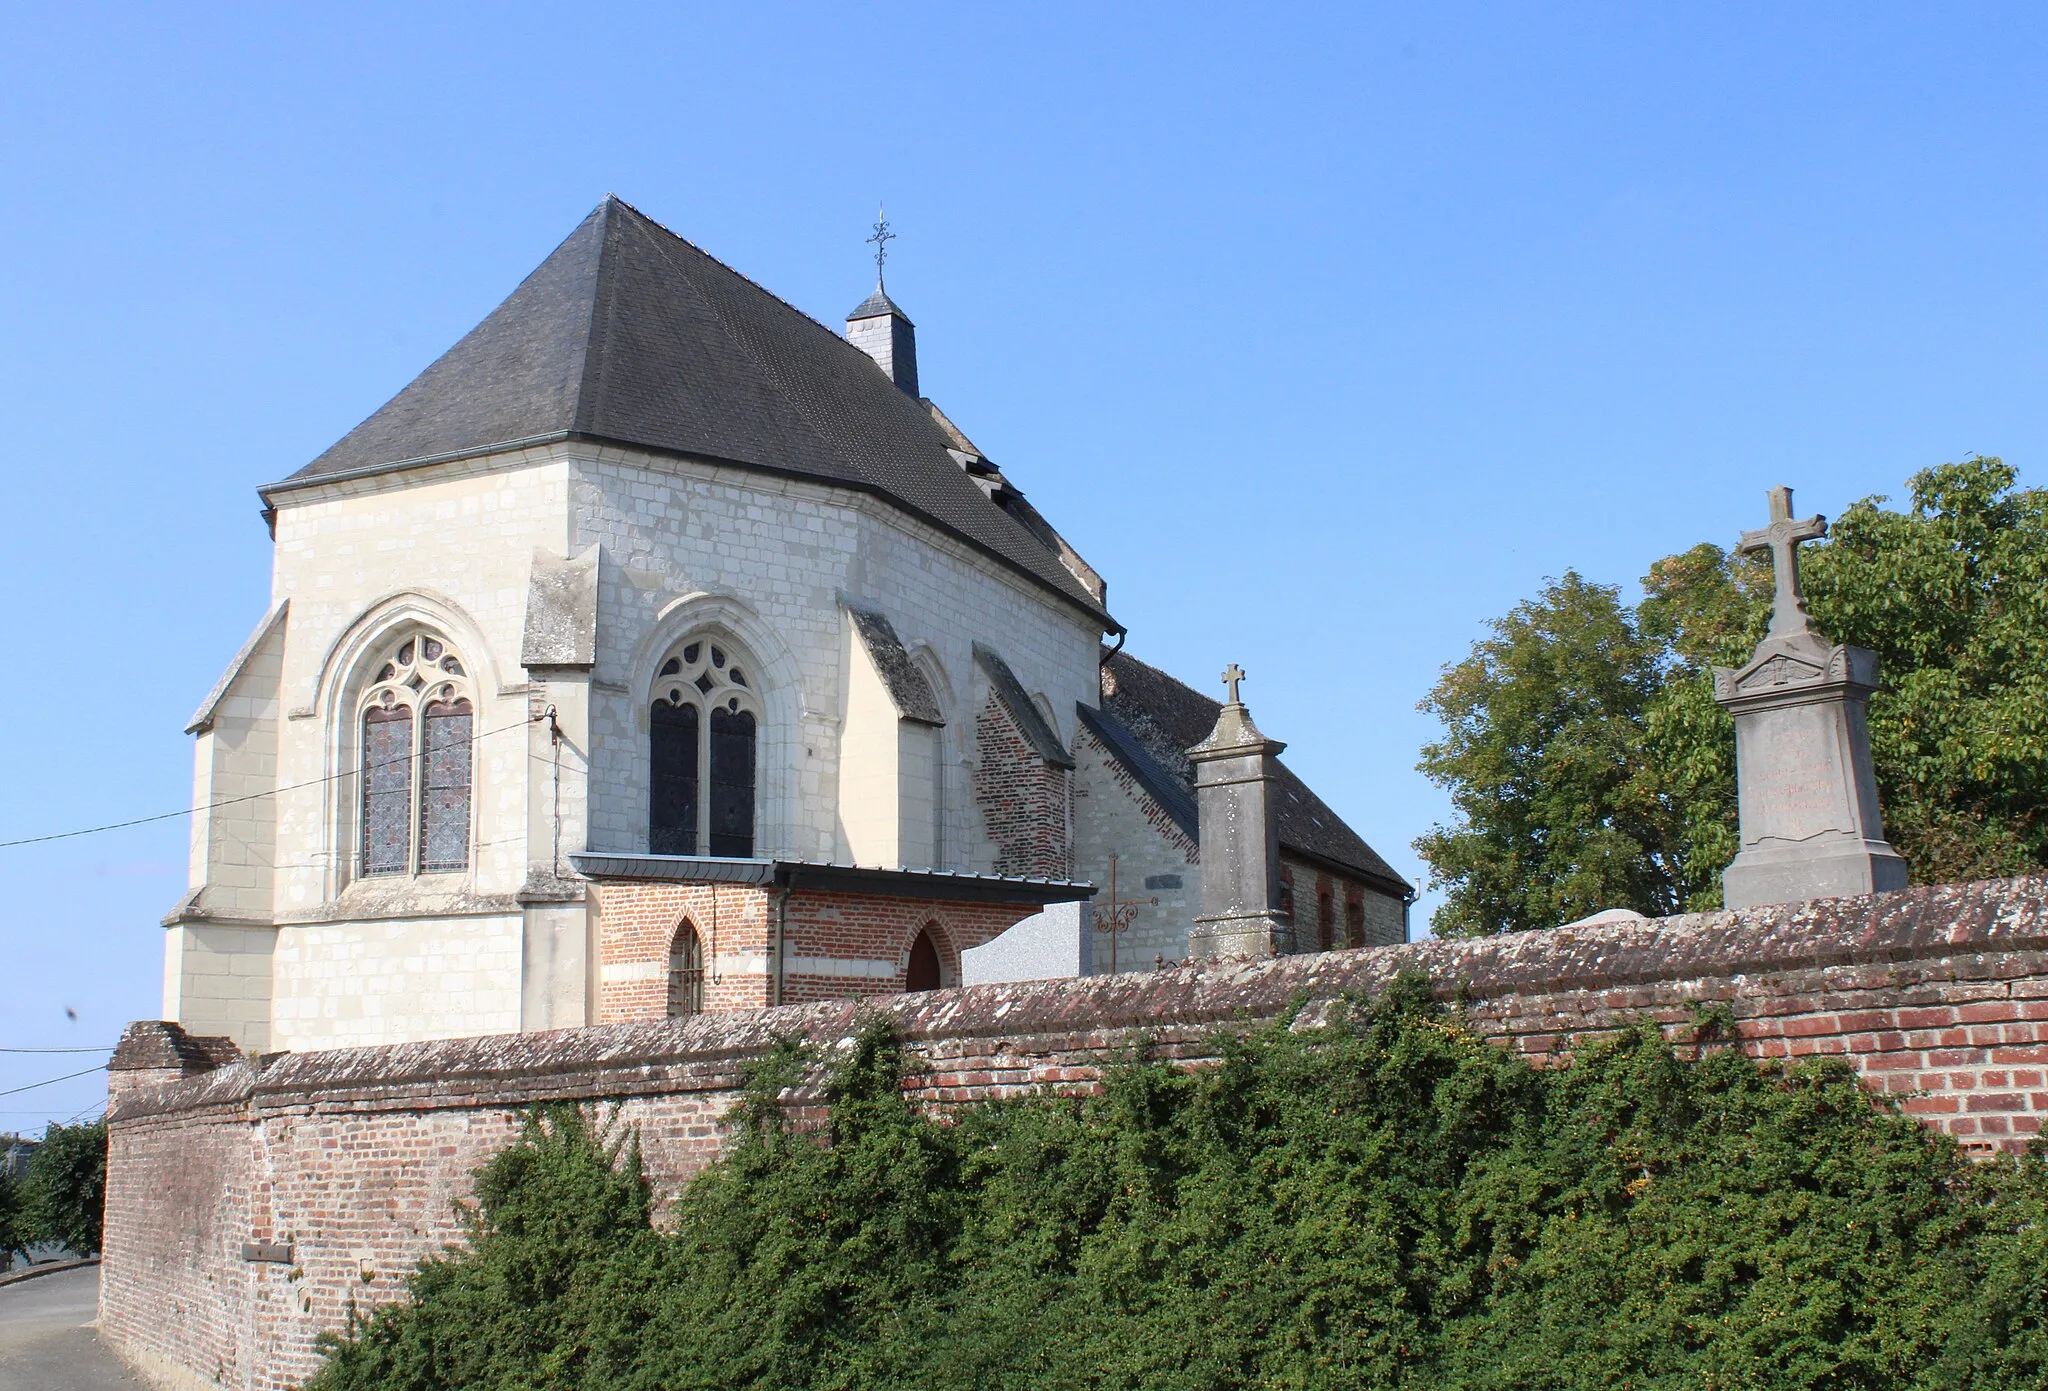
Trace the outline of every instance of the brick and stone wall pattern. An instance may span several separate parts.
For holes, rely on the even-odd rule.
[[[983,815],[988,836],[996,848],[995,873],[1064,879],[1071,873],[1071,842],[1068,770],[1047,764],[1024,734],[1001,696],[992,687],[976,718],[977,767],[974,779],[974,798]]]
[[[1765,1061],[1839,1057],[1869,1088],[1977,1153],[2024,1148],[2048,1114],[2048,880],[2027,879],[1468,941],[1437,941],[1077,980],[996,985],[876,1000],[906,1043],[909,1093],[936,1107],[1046,1087],[1087,1090],[1132,1044],[1192,1066],[1215,1056],[1217,1034],[1278,1016],[1306,996],[1294,1028],[1316,1028],[1347,995],[1374,995],[1403,972],[1420,972],[1445,999],[1462,997],[1471,1027],[1548,1065],[1564,1064],[1584,1040],[1650,1017],[1690,1044],[1699,1008],[1719,1004],[1734,1018],[1736,1046]],[[858,1004],[844,1000],[768,1010],[490,1038],[284,1055],[113,1098],[102,1326],[118,1346],[232,1388],[289,1387],[314,1369],[313,1336],[343,1323],[347,1308],[397,1297],[401,1273],[459,1233],[448,1204],[467,1191],[471,1172],[513,1134],[514,1108],[545,1100],[580,1100],[639,1128],[657,1192],[670,1195],[715,1156],[741,1067],[784,1031],[831,1043],[852,1029]],[[242,1241],[291,1241],[292,1267],[241,1261]],[[132,1059],[161,1076],[161,1057]]]
[[[686,919],[696,928],[707,964],[703,998],[708,1011],[755,1009],[770,1004],[776,904],[772,890],[750,886],[689,885],[636,881],[598,886],[601,1023],[666,1018],[670,948],[678,925]],[[931,930],[948,982],[958,978],[960,951],[983,944],[1035,910],[1033,906],[942,901],[872,894],[797,890],[782,907],[784,939],[783,1003],[885,995],[903,990],[912,941],[920,930]]]
[[[1128,900],[1158,899],[1156,904],[1142,903],[1115,947],[1118,970],[1150,970],[1158,957],[1174,963],[1186,956],[1188,925],[1200,910],[1199,847],[1084,726],[1075,741],[1074,806],[1075,877],[1097,886],[1099,904],[1108,890],[1110,853],[1118,854],[1118,897]],[[1111,953],[1108,933],[1095,933],[1093,969],[1102,974],[1110,970]]]

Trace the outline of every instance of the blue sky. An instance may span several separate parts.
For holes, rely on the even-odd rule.
[[[1630,587],[1656,557],[1757,524],[1770,484],[1829,515],[1929,464],[1983,450],[2042,477],[2048,19],[2022,6],[1148,6],[585,6],[9,7],[0,53],[0,467],[8,520],[0,627],[16,671],[0,841],[180,808],[191,791],[185,719],[266,605],[268,549],[253,490],[313,458],[484,315],[609,190],[831,324],[868,290],[867,226],[881,198],[897,231],[889,287],[919,324],[922,384],[1104,573],[1133,652],[1202,684],[1231,659],[1250,671],[1244,694],[1298,769],[1402,871],[1423,878],[1409,844],[1445,807],[1412,765],[1433,728],[1415,704],[1491,619],[1566,568]],[[7,851],[0,1048],[90,1046],[159,1011],[161,918],[184,886],[181,821]],[[93,1109],[97,1077],[0,1097],[0,1131]],[[72,1056],[0,1053],[0,1092],[72,1070]]]

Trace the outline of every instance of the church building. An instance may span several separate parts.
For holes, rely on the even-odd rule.
[[[1188,752],[1216,724],[1219,704],[1127,654],[1102,578],[937,406],[919,394],[914,324],[879,286],[835,333],[618,200],[608,198],[484,321],[328,452],[261,492],[275,547],[270,608],[198,711],[190,889],[166,920],[165,1017],[253,1052],[335,1047],[559,1027],[950,986],[973,976],[966,953],[1062,921],[1088,937],[1076,970],[1149,970],[1187,955],[1202,845]],[[1274,776],[1283,951],[1402,941],[1412,889],[1284,766]],[[1092,932],[1088,902],[1105,905],[1113,856],[1117,899]]]

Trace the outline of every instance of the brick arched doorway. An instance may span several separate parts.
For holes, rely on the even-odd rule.
[[[943,982],[942,958],[930,926],[918,932],[911,945],[905,988],[905,992],[919,992],[939,989]]]

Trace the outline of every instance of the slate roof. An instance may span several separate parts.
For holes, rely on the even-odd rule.
[[[946,451],[950,439],[920,403],[899,391],[865,352],[618,199],[609,196],[500,306],[386,404],[305,468],[264,494],[337,476],[374,474],[415,463],[567,438],[585,438],[744,465],[860,489],[883,497],[1015,568],[1117,630],[1114,620],[1047,548],[983,492]]]
[[[1029,695],[1005,660],[992,648],[976,641],[971,647],[974,659],[990,677],[991,683],[1009,709],[1020,730],[1031,743],[1040,758],[1049,765],[1071,769],[1076,765],[1043,713]]]
[[[851,321],[874,317],[894,316],[902,319],[907,326],[916,327],[906,314],[891,299],[879,284],[877,288],[858,306],[846,316]]]
[[[877,670],[900,717],[935,726],[946,724],[936,695],[923,670],[918,667],[898,637],[889,619],[879,611],[843,594],[839,599]]]
[[[1193,769],[1184,752],[1204,740],[1214,727],[1222,706],[1167,674],[1122,651],[1105,651],[1102,706],[1091,723],[1109,726],[1113,735],[1103,743],[1121,757],[1119,740],[1140,745],[1156,771],[1149,772],[1134,760],[1125,763],[1142,785],[1163,772],[1184,790],[1192,817]],[[1283,849],[1353,872],[1407,898],[1415,890],[1282,762],[1277,783],[1279,836]],[[1197,832],[1174,811],[1176,804],[1162,797],[1161,804],[1191,835]]]
[[[1111,753],[1146,791],[1183,833],[1199,844],[1199,816],[1197,799],[1190,783],[1163,762],[1134,732],[1112,716],[1092,707],[1077,704],[1077,712],[1082,723]]]

